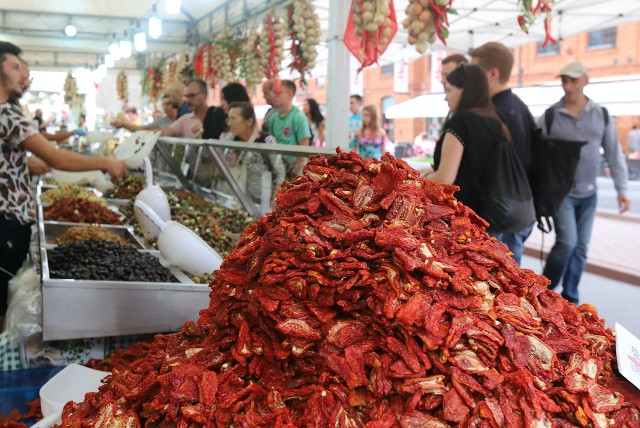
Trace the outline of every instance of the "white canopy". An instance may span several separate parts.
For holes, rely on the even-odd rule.
[[[592,79],[591,83],[585,87],[585,94],[607,108],[612,116],[627,116],[640,115],[640,75],[634,76],[624,76],[602,79]],[[445,117],[449,110],[443,93],[435,93],[417,97],[390,107],[385,112],[385,117],[392,119],[439,117]],[[558,82],[550,82],[547,84],[528,87],[514,88],[513,90],[528,106],[532,113],[536,117],[540,116],[548,106],[556,102],[563,96],[563,91]]]
[[[33,65],[52,67],[67,71],[72,67],[96,66],[112,41],[123,37],[125,31],[147,30],[147,20],[155,4],[159,16],[163,19],[163,34],[158,40],[148,39],[149,46],[145,54],[159,57],[190,51],[198,41],[218,32],[223,25],[246,26],[246,21],[257,20],[275,3],[281,9],[289,0],[182,0],[182,14],[169,16],[165,11],[165,0],[88,0],[84,1],[70,0],[42,1],[1,0],[0,40],[10,41],[22,47]],[[464,51],[492,40],[497,40],[511,47],[544,39],[544,16],[539,16],[527,35],[520,30],[516,19],[519,13],[517,0],[453,0],[453,7],[459,14],[450,16],[450,32],[446,48],[439,40],[432,46],[433,50],[451,50]],[[582,32],[611,27],[621,23],[640,20],[640,0],[556,0],[553,4],[552,35],[558,39]],[[404,18],[408,0],[393,0],[400,28],[389,48],[380,60],[381,64],[396,61],[409,61],[420,56],[407,42],[407,35],[400,23]],[[312,0],[320,17],[323,37],[314,76],[327,74],[327,35],[331,0]],[[115,68],[140,68],[140,63],[135,54],[131,59],[118,61]],[[65,36],[63,30],[69,22],[78,28],[78,34],[72,38]]]

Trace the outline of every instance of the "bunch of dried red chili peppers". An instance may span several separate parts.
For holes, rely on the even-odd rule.
[[[403,161],[385,154],[382,161],[360,158],[357,154],[340,152],[327,160],[317,155],[276,197],[276,209],[248,228],[213,280],[209,307],[201,312],[197,323],[187,322],[177,334],[157,336],[142,356],[124,368],[115,368],[99,391],[88,395],[84,403],[64,406],[63,426],[238,427],[502,427],[639,426],[640,411],[607,386],[615,368],[614,337],[591,305],[574,306],[546,288],[549,280],[515,264],[506,247],[485,234],[486,222],[452,197],[456,187],[425,181]]]

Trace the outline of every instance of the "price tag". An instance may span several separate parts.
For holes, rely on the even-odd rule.
[[[616,349],[618,368],[621,374],[635,386],[640,389],[640,340],[619,324],[615,323],[616,339]]]

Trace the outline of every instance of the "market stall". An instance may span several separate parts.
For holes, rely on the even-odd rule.
[[[133,223],[137,191],[98,201],[42,203],[43,187],[38,188],[39,218],[34,269],[42,275],[42,337],[45,342],[162,332],[152,340],[129,347],[116,365],[113,352],[91,363],[114,373],[83,403],[66,407],[63,424],[202,426],[215,423],[220,426],[363,426],[368,423],[384,426],[571,426],[639,426],[638,400],[616,370],[615,337],[591,305],[574,307],[546,288],[546,279],[517,266],[506,249],[485,233],[486,223],[452,197],[452,188],[425,181],[404,162],[385,155],[382,161],[361,159],[357,154],[321,148],[161,138],[151,156],[159,183],[169,195],[171,215],[226,258],[222,266],[213,272],[187,272],[170,263],[158,242],[144,238]],[[362,21],[352,18],[351,35],[365,45],[359,62],[376,61],[391,41],[396,11],[391,4],[366,17],[367,7],[332,0],[328,39],[331,77],[348,74],[346,47],[342,41],[346,16],[362,14]],[[313,157],[302,175],[284,184],[272,208],[270,188],[258,202],[246,195],[225,156],[228,152],[249,150],[258,153]],[[194,73],[212,83],[237,79],[236,69],[256,78],[251,49],[240,52],[221,48],[237,42],[230,32],[221,31],[219,37],[193,46]],[[436,37],[443,41],[459,20],[448,21],[450,1],[429,2],[433,18],[424,18],[422,2],[405,2],[413,16],[406,33],[423,53]],[[329,147],[345,145],[347,79],[329,79]],[[143,89],[152,101],[187,67],[184,55],[175,53],[167,63],[145,64]],[[269,78],[281,72],[284,24],[268,12],[264,19],[268,42],[248,33],[267,55],[261,56]],[[64,235],[94,222],[126,244],[101,240],[57,241]],[[303,79],[314,63],[298,42],[292,66]],[[288,6],[297,42],[318,30],[314,22],[295,25],[295,8]],[[74,216],[85,213],[99,216],[84,220],[46,218],[53,213]],[[117,78],[118,99],[126,100],[125,78]],[[220,230],[236,217],[243,219],[227,230]],[[104,225],[112,217],[126,226]],[[232,53],[244,58],[236,67]],[[231,215],[226,203],[241,210]],[[132,190],[129,181],[118,190]],[[376,38],[378,28],[387,39]]]

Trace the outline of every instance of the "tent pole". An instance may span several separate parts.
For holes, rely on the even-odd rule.
[[[350,83],[349,53],[343,41],[349,9],[351,2],[346,0],[330,0],[328,35],[327,103],[326,136],[326,147],[335,148],[339,146],[344,150],[348,150],[348,127]]]

